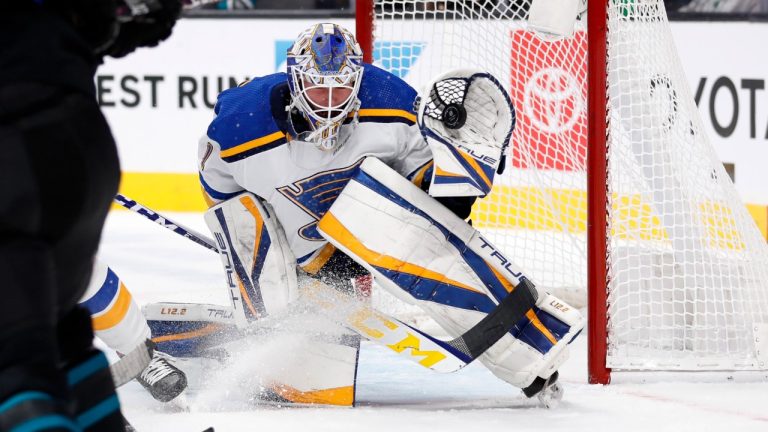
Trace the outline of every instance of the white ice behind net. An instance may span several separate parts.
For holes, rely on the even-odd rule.
[[[610,189],[609,298],[609,366],[620,369],[751,369],[768,367],[768,349],[758,350],[758,335],[768,336],[768,250],[704,134],[690,90],[679,63],[661,0],[618,0],[609,6],[609,185]],[[491,72],[508,89],[518,115],[504,174],[497,178],[493,193],[476,204],[472,218],[474,225],[526,271],[532,280],[574,305],[584,306],[586,297],[586,145],[587,141],[586,78],[586,16],[578,23],[574,36],[549,43],[526,29],[528,1],[475,0],[447,1],[377,0],[376,9],[374,63],[397,74],[418,89],[435,75],[456,68],[477,67]]]

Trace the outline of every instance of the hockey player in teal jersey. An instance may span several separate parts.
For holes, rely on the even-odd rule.
[[[489,193],[514,126],[514,110],[499,82],[487,73],[461,70],[436,80],[418,104],[417,92],[401,79],[373,65],[363,63],[361,49],[350,32],[335,24],[316,24],[302,33],[288,51],[287,72],[256,78],[219,95],[214,118],[199,145],[200,180],[211,207],[205,218],[217,241],[227,273],[235,320],[242,326],[255,325],[266,316],[277,316],[305,297],[306,287],[318,282],[353,296],[371,273],[380,286],[421,308],[457,337],[500,308],[504,294],[516,290],[530,290],[530,304],[518,305],[525,314],[496,339],[474,353],[498,377],[524,390],[528,397],[554,387],[558,368],[567,357],[567,345],[584,326],[579,312],[567,307],[556,310],[547,306],[554,298],[530,284],[522,274],[494,264],[490,246],[472,247],[479,235],[465,222],[477,197]],[[282,401],[353,405],[359,337],[341,326],[336,344],[320,339],[301,356],[301,374],[288,373],[272,386],[272,396]],[[445,225],[467,234],[466,244],[456,239],[447,227],[427,239],[414,234]],[[354,230],[337,222],[351,212],[369,234],[349,234]],[[385,208],[394,204],[408,210],[384,230]],[[377,190],[369,202],[352,198],[361,185]],[[423,249],[431,240],[445,235],[449,242]],[[374,251],[367,242],[388,238]],[[283,353],[286,368],[291,368],[290,356]],[[494,286],[502,287],[502,294],[488,292]],[[381,186],[392,180],[400,189]],[[385,168],[370,167],[375,159]],[[422,208],[405,203],[419,201]],[[395,179],[407,179],[405,187]]]
[[[106,56],[122,57],[141,47],[155,46],[170,36],[181,9],[181,0],[136,0],[129,2],[138,13],[117,18],[119,12],[126,9],[126,2],[115,0],[21,0],[3,2],[0,17],[0,225],[0,289],[3,299],[0,305],[0,431],[120,431],[125,427],[105,355],[92,346],[93,333],[89,314],[76,304],[86,289],[107,211],[118,187],[120,172],[115,142],[97,102],[94,81],[96,69]]]

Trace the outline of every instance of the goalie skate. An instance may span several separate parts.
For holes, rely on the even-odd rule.
[[[556,408],[563,396],[564,390],[560,382],[558,382],[559,373],[556,370],[549,378],[545,379],[540,377],[536,378],[532,384],[524,389],[523,392],[529,399],[535,395],[545,408]]]
[[[137,378],[137,381],[157,400],[161,402],[169,402],[181,394],[187,388],[187,379],[185,373],[178,368],[173,363],[174,358],[167,354],[157,351],[155,351],[151,362]]]
[[[559,381],[546,386],[537,396],[537,397],[544,407],[552,409],[558,406],[562,398],[564,393],[564,389]]]

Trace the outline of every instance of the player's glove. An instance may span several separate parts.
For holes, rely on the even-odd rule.
[[[118,33],[118,25],[116,13],[118,7],[117,0],[42,0],[38,3],[43,7],[66,20],[91,49],[94,54],[101,54],[105,48],[113,43]],[[21,7],[27,2],[9,2]]]
[[[114,42],[106,49],[105,54],[117,58],[123,57],[140,47],[153,47],[169,37],[182,9],[182,0],[132,0],[126,2],[133,14],[129,20],[121,23],[118,35]]]

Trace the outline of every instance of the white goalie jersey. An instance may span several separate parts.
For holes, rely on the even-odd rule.
[[[416,92],[402,80],[374,66],[366,65],[359,94],[361,105],[357,119],[350,118],[340,129],[339,136],[342,145],[334,152],[320,150],[311,143],[295,140],[296,133],[285,109],[289,93],[285,74],[280,73],[255,79],[239,87],[225,91],[219,97],[215,110],[216,116],[199,144],[200,181],[206,193],[214,201],[226,200],[243,191],[253,192],[271,205],[284,229],[290,246],[300,266],[307,268],[328,256],[327,242],[316,229],[317,224],[365,158],[371,156],[378,158],[402,175],[418,184],[431,167],[432,153],[423,138],[416,123],[414,104]]]

